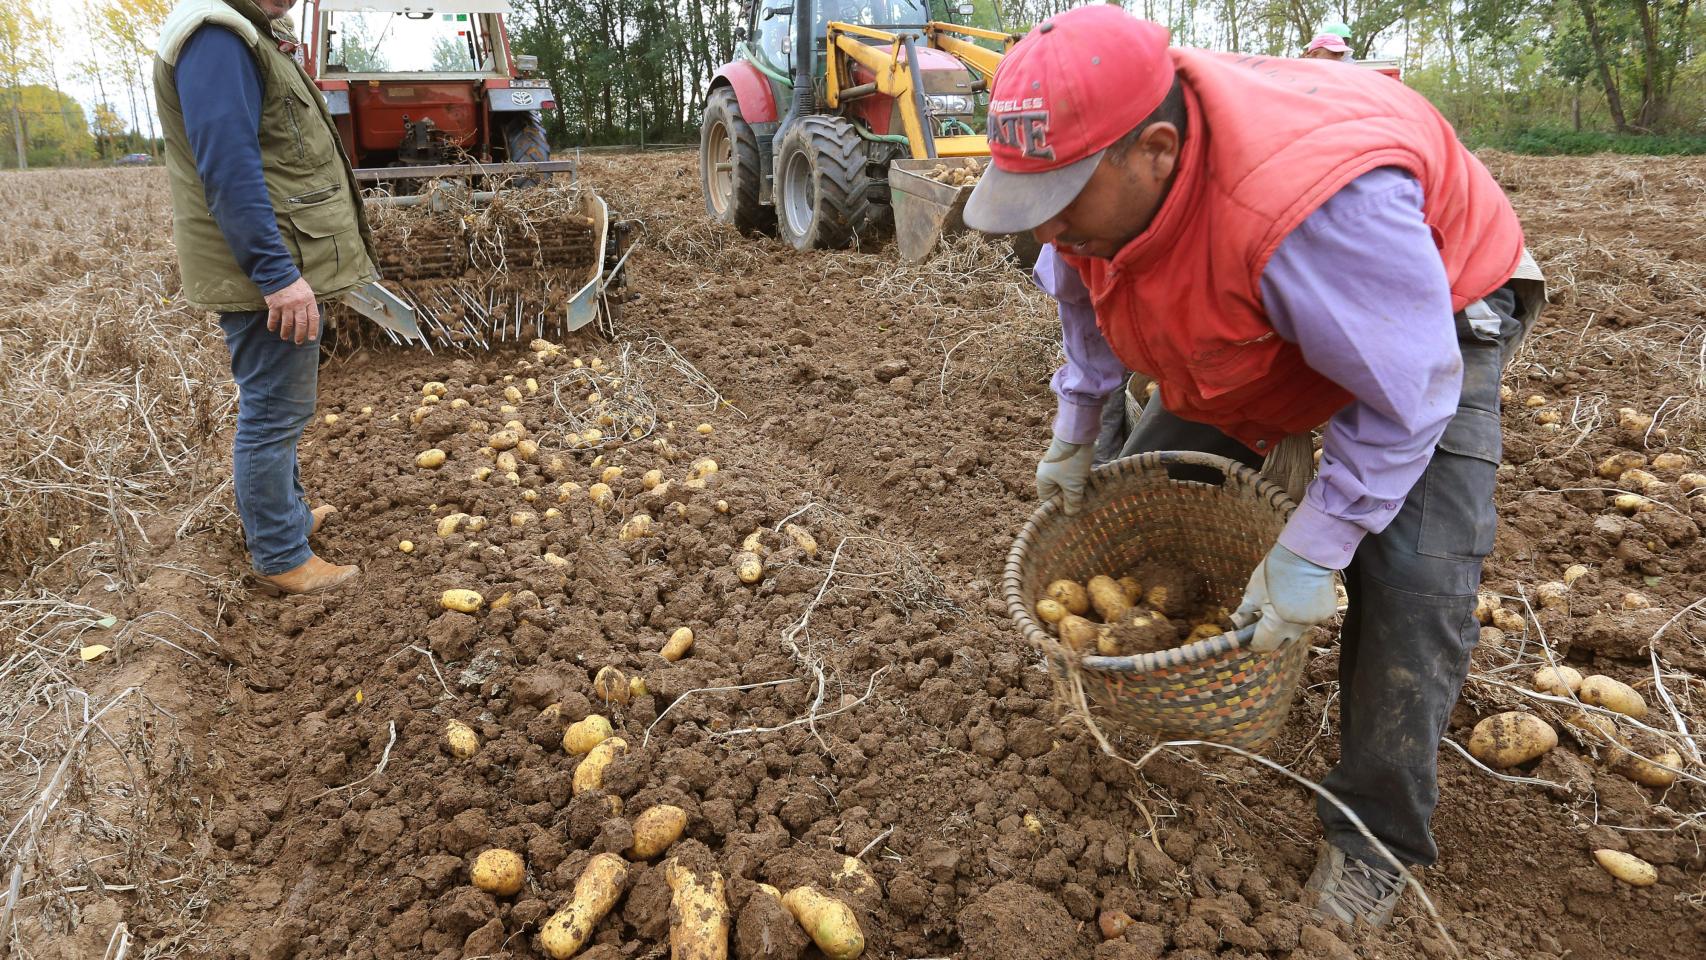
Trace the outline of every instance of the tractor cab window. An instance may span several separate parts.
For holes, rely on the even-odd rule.
[[[493,72],[497,67],[494,45],[497,35],[486,15],[462,13],[355,12],[327,12],[325,62],[328,73],[376,74]]]
[[[930,18],[925,0],[822,0],[817,7],[817,24],[820,34],[828,22],[835,21],[867,26],[876,26],[926,23]]]

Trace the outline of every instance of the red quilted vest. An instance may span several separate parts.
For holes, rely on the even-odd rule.
[[[1416,177],[1423,189],[1425,213],[1450,280],[1454,310],[1501,287],[1516,271],[1523,247],[1522,229],[1507,198],[1484,166],[1457,139],[1453,129],[1421,95],[1378,73],[1339,63],[1172,50],[1177,69],[1185,83],[1190,126],[1170,192],[1149,228],[1110,260],[1063,255],[1079,272],[1092,296],[1101,332],[1126,366],[1157,380],[1166,409],[1184,419],[1211,424],[1258,451],[1267,451],[1282,437],[1318,427],[1352,399],[1347,392],[1309,367],[1298,347],[1279,338],[1263,310],[1259,283],[1268,260],[1286,235],[1343,186],[1372,168],[1399,167]]]

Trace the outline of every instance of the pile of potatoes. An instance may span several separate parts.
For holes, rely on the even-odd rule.
[[[1573,699],[1598,710],[1576,709],[1565,714],[1560,723],[1580,745],[1595,751],[1607,747],[1607,765],[1612,770],[1646,786],[1663,788],[1674,783],[1683,761],[1679,752],[1661,739],[1630,724],[1619,724],[1612,714],[1644,721],[1649,711],[1644,698],[1633,687],[1605,675],[1583,676],[1580,671],[1566,665],[1540,667],[1531,678],[1532,689],[1555,698]],[[1490,767],[1505,768],[1531,762],[1559,745],[1557,730],[1537,715],[1517,710],[1486,717],[1473,728],[1468,746],[1470,754]]]
[[[1035,607],[1037,619],[1052,629],[1066,647],[1076,652],[1093,652],[1106,656],[1123,656],[1154,652],[1220,635],[1231,629],[1229,612],[1222,607],[1204,611],[1198,604],[1202,584],[1182,572],[1154,569],[1141,571],[1146,577],[1095,575],[1085,583],[1060,578],[1049,583]]]
[[[1532,689],[1549,696],[1575,700],[1585,706],[1566,713],[1559,723],[1582,747],[1600,755],[1606,768],[1646,787],[1664,788],[1674,784],[1684,763],[1681,753],[1665,739],[1616,718],[1621,716],[1637,722],[1646,718],[1649,708],[1640,693],[1627,684],[1603,675],[1585,676],[1567,664],[1537,668],[1531,679]],[[1533,713],[1510,711],[1483,718],[1472,730],[1468,746],[1471,755],[1489,767],[1501,769],[1532,762],[1558,746],[1559,735],[1550,723]],[[1650,864],[1624,852],[1602,849],[1593,852],[1596,863],[1617,879],[1635,886],[1647,886],[1657,882],[1657,870]]]
[[[760,527],[748,534],[744,539],[739,550],[731,556],[731,562],[741,583],[749,585],[758,583],[765,575],[767,570],[765,561],[770,552],[770,547],[765,543],[767,530]],[[806,559],[815,559],[819,551],[819,545],[811,533],[796,524],[785,524],[782,532]],[[718,509],[723,509],[721,500]]]
[[[587,945],[595,928],[622,898],[630,864],[661,858],[683,837],[690,819],[686,811],[674,805],[660,804],[647,808],[631,821],[632,845],[622,854],[607,852],[591,857],[576,882],[569,903],[542,924],[538,945],[551,960],[569,960]],[[663,865],[672,896],[670,942],[673,957],[697,960],[724,960],[728,955],[730,912],[721,875],[714,870],[696,869],[673,857]],[[776,897],[829,960],[855,960],[864,951],[864,936],[852,908],[844,901],[808,885],[786,892],[761,884],[757,895]],[[608,765],[630,749],[607,717],[593,713],[565,727],[561,743],[566,755],[579,759],[572,773],[572,793],[577,796],[603,788]],[[469,865],[470,883],[500,899],[515,896],[525,886],[526,860],[513,850],[492,848],[481,851]],[[606,667],[594,678],[594,692],[615,704],[645,692],[641,678],[628,679],[615,667]],[[444,750],[457,759],[471,758],[481,747],[476,732],[463,721],[449,720],[444,729]],[[664,646],[666,659],[672,651],[685,654],[691,646],[691,630],[679,628]],[[856,859],[850,858],[841,876],[859,876],[864,884],[875,882]],[[622,815],[621,797],[607,796],[612,817]],[[542,717],[561,717],[561,705],[555,703],[542,710]]]
[[[952,166],[941,162],[922,174],[928,179],[956,187],[976,184],[981,177],[983,168],[981,162],[973,164]]]

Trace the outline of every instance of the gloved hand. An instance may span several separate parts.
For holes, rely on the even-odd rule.
[[[1241,628],[1255,620],[1257,626],[1249,648],[1259,652],[1271,652],[1301,636],[1307,629],[1332,617],[1337,607],[1332,570],[1304,559],[1277,543],[1253,572],[1240,606],[1233,614],[1233,623]]]
[[[1076,515],[1081,507],[1087,482],[1093,466],[1094,443],[1075,444],[1056,437],[1052,442],[1037,469],[1037,486],[1040,499],[1046,500],[1059,492],[1066,515]]]

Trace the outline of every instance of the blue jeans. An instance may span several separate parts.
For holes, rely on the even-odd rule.
[[[232,373],[239,391],[238,419],[233,451],[235,497],[253,567],[258,574],[271,575],[285,572],[304,564],[312,554],[308,541],[312,517],[299,476],[297,445],[315,410],[320,346],[318,341],[296,345],[266,328],[267,311],[222,313],[220,323],[231,358]]]

